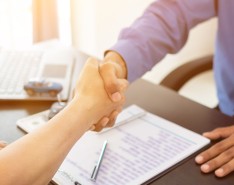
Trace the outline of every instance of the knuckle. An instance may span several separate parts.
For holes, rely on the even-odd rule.
[[[215,144],[212,148],[214,150],[218,152],[220,152],[224,151],[225,147],[224,149],[225,146],[221,143],[219,143]]]
[[[205,151],[200,154],[202,157],[203,155],[204,161],[205,162],[213,158],[212,152],[213,154],[212,149],[209,149]]]
[[[233,170],[234,172],[234,164],[233,163],[234,161],[230,161],[230,162],[226,164],[222,167],[224,171],[225,175],[226,175],[232,172]]]
[[[223,155],[224,157],[228,159],[232,159],[234,156],[234,147],[231,147],[231,148],[224,152]]]
[[[100,72],[104,73],[110,70],[111,70],[112,67],[110,63],[103,63],[99,65]]]

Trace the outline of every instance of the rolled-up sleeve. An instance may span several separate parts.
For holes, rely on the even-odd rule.
[[[157,0],[150,5],[145,11],[142,16],[135,21],[130,27],[124,29],[120,34],[117,43],[109,50],[113,50],[117,52],[123,57],[126,62],[128,70],[128,80],[131,82],[142,75],[149,70],[168,53],[176,53],[183,47],[186,42],[190,29],[197,25],[197,24],[215,16],[214,0]]]

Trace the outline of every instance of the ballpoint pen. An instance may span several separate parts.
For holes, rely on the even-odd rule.
[[[96,178],[101,164],[105,151],[107,144],[107,140],[105,140],[103,144],[103,145],[99,158],[97,163],[94,167],[91,177],[92,182],[93,181],[96,181]]]

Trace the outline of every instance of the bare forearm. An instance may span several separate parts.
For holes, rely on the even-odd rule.
[[[19,185],[31,184],[36,185],[44,185],[49,182],[67,154],[75,143],[83,134],[86,131],[95,123],[103,117],[107,116],[123,104],[123,102],[113,103],[108,97],[104,89],[104,85],[98,69],[98,61],[91,59],[86,62],[86,63],[76,86],[75,95],[72,101],[68,104],[69,105],[47,123],[44,126],[2,149],[0,153],[0,184],[9,185],[17,183]]]
[[[90,126],[86,123],[90,121],[86,119],[89,117],[83,114],[88,114],[82,111],[78,103],[74,109],[73,101],[64,111],[53,119],[45,126],[33,133],[28,135],[13,143],[1,151],[0,156],[0,161],[2,161],[0,164],[0,184],[14,184],[17,178],[17,184],[47,184],[54,174],[73,145],[83,134]]]

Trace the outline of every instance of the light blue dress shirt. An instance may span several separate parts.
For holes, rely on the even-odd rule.
[[[142,16],[137,19],[130,27],[123,30],[120,35],[116,44],[110,49],[119,52],[127,63],[129,79],[130,82],[141,76],[150,69],[168,53],[176,53],[183,47],[187,40],[190,29],[200,23],[218,15],[218,30],[215,48],[214,67],[214,73],[216,82],[220,108],[225,114],[234,115],[234,0],[219,0],[218,13],[216,11],[214,3],[214,0],[157,0],[148,7]],[[202,43],[204,38],[200,37]]]

